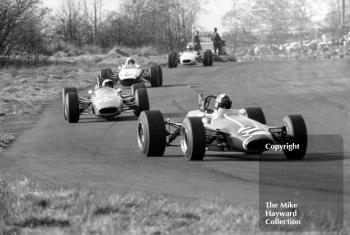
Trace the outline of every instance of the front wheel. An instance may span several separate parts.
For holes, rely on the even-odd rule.
[[[306,152],[307,146],[307,130],[305,122],[302,116],[300,115],[288,115],[290,116],[285,116],[283,120],[283,128],[285,132],[286,136],[284,142],[284,144],[293,145],[293,147],[291,151],[287,149],[284,150],[284,153],[287,159],[296,160],[304,158]]]
[[[156,111],[145,111],[140,114],[138,121],[137,139],[139,148],[144,155],[148,157],[151,156],[163,156],[165,150],[166,144],[166,132],[164,120],[163,116],[160,111],[154,110]]]
[[[136,106],[134,110],[134,114],[137,116],[139,116],[142,111],[150,110],[149,109],[149,103],[148,94],[146,88],[140,88],[136,90],[135,95],[135,106]]]
[[[66,94],[65,103],[65,114],[69,123],[75,123],[79,121],[80,112],[79,109],[79,99],[77,93],[78,92],[69,92]]]
[[[188,160],[193,161],[198,161],[203,160],[206,149],[206,140],[205,142],[206,136],[205,129],[202,121],[201,118],[197,117],[188,117],[184,119],[183,125],[181,131],[181,148],[184,155]]]
[[[211,50],[206,50],[203,54],[203,65],[206,66],[212,66],[213,64],[213,55]]]
[[[74,87],[66,87],[62,88],[62,101],[63,107],[64,119],[67,120],[67,118],[65,110],[66,98],[66,94],[69,92],[77,92],[77,89]]]
[[[161,66],[156,65],[152,65],[150,68],[150,82],[152,87],[158,87],[162,85],[162,71],[160,67]]]
[[[176,59],[177,55],[175,52],[171,52],[173,53],[169,53],[168,56],[168,68],[173,68],[177,67],[177,63]]]

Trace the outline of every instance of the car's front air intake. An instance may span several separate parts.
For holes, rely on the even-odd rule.
[[[109,108],[104,108],[100,109],[100,110],[99,112],[103,115],[109,114],[113,114],[117,112],[119,110],[115,107],[107,107]]]

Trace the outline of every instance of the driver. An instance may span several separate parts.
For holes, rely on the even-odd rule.
[[[113,88],[114,86],[114,84],[112,80],[110,79],[105,79],[102,83],[102,87],[108,87]]]
[[[229,96],[225,94],[221,94],[216,97],[215,106],[215,107],[218,111],[219,108],[227,109],[230,109],[232,104],[232,102]]]
[[[193,49],[192,45],[190,44],[189,43],[186,47],[187,52],[188,51],[192,51]]]
[[[141,66],[138,64],[136,64],[135,59],[132,57],[128,57],[125,62],[125,65],[121,66],[124,68],[133,67],[131,68],[135,67],[139,69],[141,69]]]
[[[125,63],[127,65],[131,65],[131,64],[135,65],[135,61],[133,57],[129,57],[129,59],[128,57]]]

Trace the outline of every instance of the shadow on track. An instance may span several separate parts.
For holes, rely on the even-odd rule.
[[[80,118],[80,122],[79,120],[78,124],[90,123],[105,122],[118,122],[131,121],[135,121],[139,118],[136,116],[118,116],[110,118],[103,118],[97,117],[93,116],[95,117],[88,117]]]

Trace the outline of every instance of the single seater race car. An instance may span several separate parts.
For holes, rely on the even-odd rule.
[[[163,76],[162,69],[160,65],[153,64],[147,68],[142,68],[142,66],[138,65],[132,57],[129,57],[124,64],[118,67],[118,71],[114,74],[111,68],[102,69],[100,75],[100,83],[106,79],[111,79],[123,86],[129,87],[133,84],[139,84],[138,87],[145,87],[143,83],[148,82],[151,84],[151,87],[157,87],[162,86],[163,82]]]
[[[113,81],[109,79],[104,80],[102,84],[100,85],[98,77],[94,92],[90,89],[88,93],[91,96],[86,98],[78,96],[77,88],[71,87],[66,87],[62,89],[62,95],[64,118],[70,123],[75,123],[79,121],[80,115],[89,114],[94,114],[99,117],[105,118],[109,118],[120,115],[121,113],[126,112],[133,111],[136,116],[139,116],[142,111],[149,110],[149,103],[148,94],[146,88],[134,88],[134,94],[122,94],[122,88],[115,89]]]
[[[201,94],[199,97],[199,110],[195,110],[188,112],[183,122],[179,123],[168,120],[164,121],[163,114],[159,111],[148,111],[142,112],[138,119],[137,138],[138,145],[142,153],[146,156],[163,156],[166,146],[171,146],[172,142],[178,137],[180,137],[180,145],[184,156],[190,160],[203,160],[206,150],[211,151],[224,151],[243,152],[249,154],[259,154],[270,149],[278,150],[283,150],[287,159],[301,159],[305,156],[307,145],[307,130],[304,120],[301,115],[293,115],[285,116],[280,126],[267,126],[263,110],[258,107],[252,107],[240,109],[231,109],[231,102],[226,102],[226,106],[220,104],[218,100],[222,98],[222,95],[216,97],[211,95],[204,98]],[[215,109],[209,108],[211,100],[216,100]],[[268,148],[273,146],[278,148]]]
[[[198,63],[203,63],[204,66],[212,66],[213,64],[213,54],[211,50],[199,51],[193,50],[191,45],[187,45],[186,50],[182,52],[178,53],[176,52],[172,52],[168,54],[168,67],[171,68],[176,68],[179,63],[183,65],[195,65]]]

